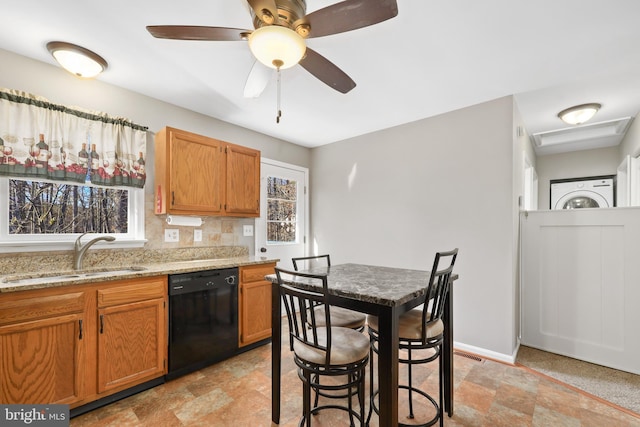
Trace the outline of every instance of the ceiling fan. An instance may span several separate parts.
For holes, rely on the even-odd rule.
[[[347,93],[356,86],[355,82],[337,66],[323,56],[306,46],[305,39],[336,34],[369,26],[395,17],[398,12],[396,0],[346,0],[306,14],[306,0],[247,0],[252,14],[254,30],[223,27],[172,25],[146,26],[152,36],[165,39],[214,41],[247,41],[256,61],[249,75],[245,88],[245,96],[258,96],[267,85],[269,77],[263,64],[278,71],[299,64],[311,74],[332,88],[342,93]]]

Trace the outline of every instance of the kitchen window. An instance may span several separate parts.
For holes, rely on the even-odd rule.
[[[141,247],[144,243],[144,190],[130,187],[113,187],[99,186],[88,183],[82,184],[41,180],[18,179],[1,177],[0,184],[0,252],[19,252],[37,250],[62,250],[71,249],[74,241],[82,233],[108,234],[116,237],[116,242],[108,245],[112,248],[125,247]]]

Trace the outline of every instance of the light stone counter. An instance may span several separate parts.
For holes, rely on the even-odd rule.
[[[105,268],[92,268],[81,270],[67,270],[6,275],[0,276],[0,293],[12,292],[74,285],[163,275],[184,273],[214,269],[229,268],[260,264],[275,263],[280,260],[265,257],[244,255],[235,257],[159,262],[136,263],[135,265],[127,264],[121,266]],[[107,274],[117,269],[118,273]]]

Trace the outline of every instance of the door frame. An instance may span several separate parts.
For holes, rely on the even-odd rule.
[[[304,174],[304,189],[303,193],[304,213],[303,247],[305,256],[309,255],[309,250],[310,240],[309,236],[310,228],[309,195],[309,168],[263,157],[261,159],[261,172],[263,164],[268,164],[272,166],[294,170]],[[256,256],[259,256],[259,244],[258,239],[259,235],[256,228],[256,232],[254,236],[254,247]],[[266,211],[261,211],[260,218],[255,219],[266,222]],[[262,190],[262,181],[260,190]]]

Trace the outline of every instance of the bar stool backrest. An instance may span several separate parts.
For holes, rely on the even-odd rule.
[[[320,255],[301,257],[296,257],[292,258],[293,267],[295,271],[312,269],[318,267],[331,267],[330,254],[324,254]]]
[[[290,340],[290,349],[293,350],[294,340],[319,350],[325,354],[325,366],[329,367],[331,358],[331,338],[332,340],[330,310],[324,310],[323,326],[319,326],[316,311],[312,308],[318,305],[327,305],[328,283],[326,274],[311,274],[285,270],[276,267],[275,271],[279,286],[281,298],[287,314]],[[292,275],[307,278],[309,283],[315,282],[322,285],[322,292],[319,292],[292,286],[286,283],[285,275]],[[320,338],[318,334],[320,329]]]
[[[427,288],[425,294],[425,301],[423,309],[423,325],[428,325],[442,319],[443,315],[445,302],[449,289],[451,276],[458,252],[458,248],[451,251],[436,253]],[[428,328],[423,326],[422,331],[422,340],[425,344],[427,340],[426,335]]]

